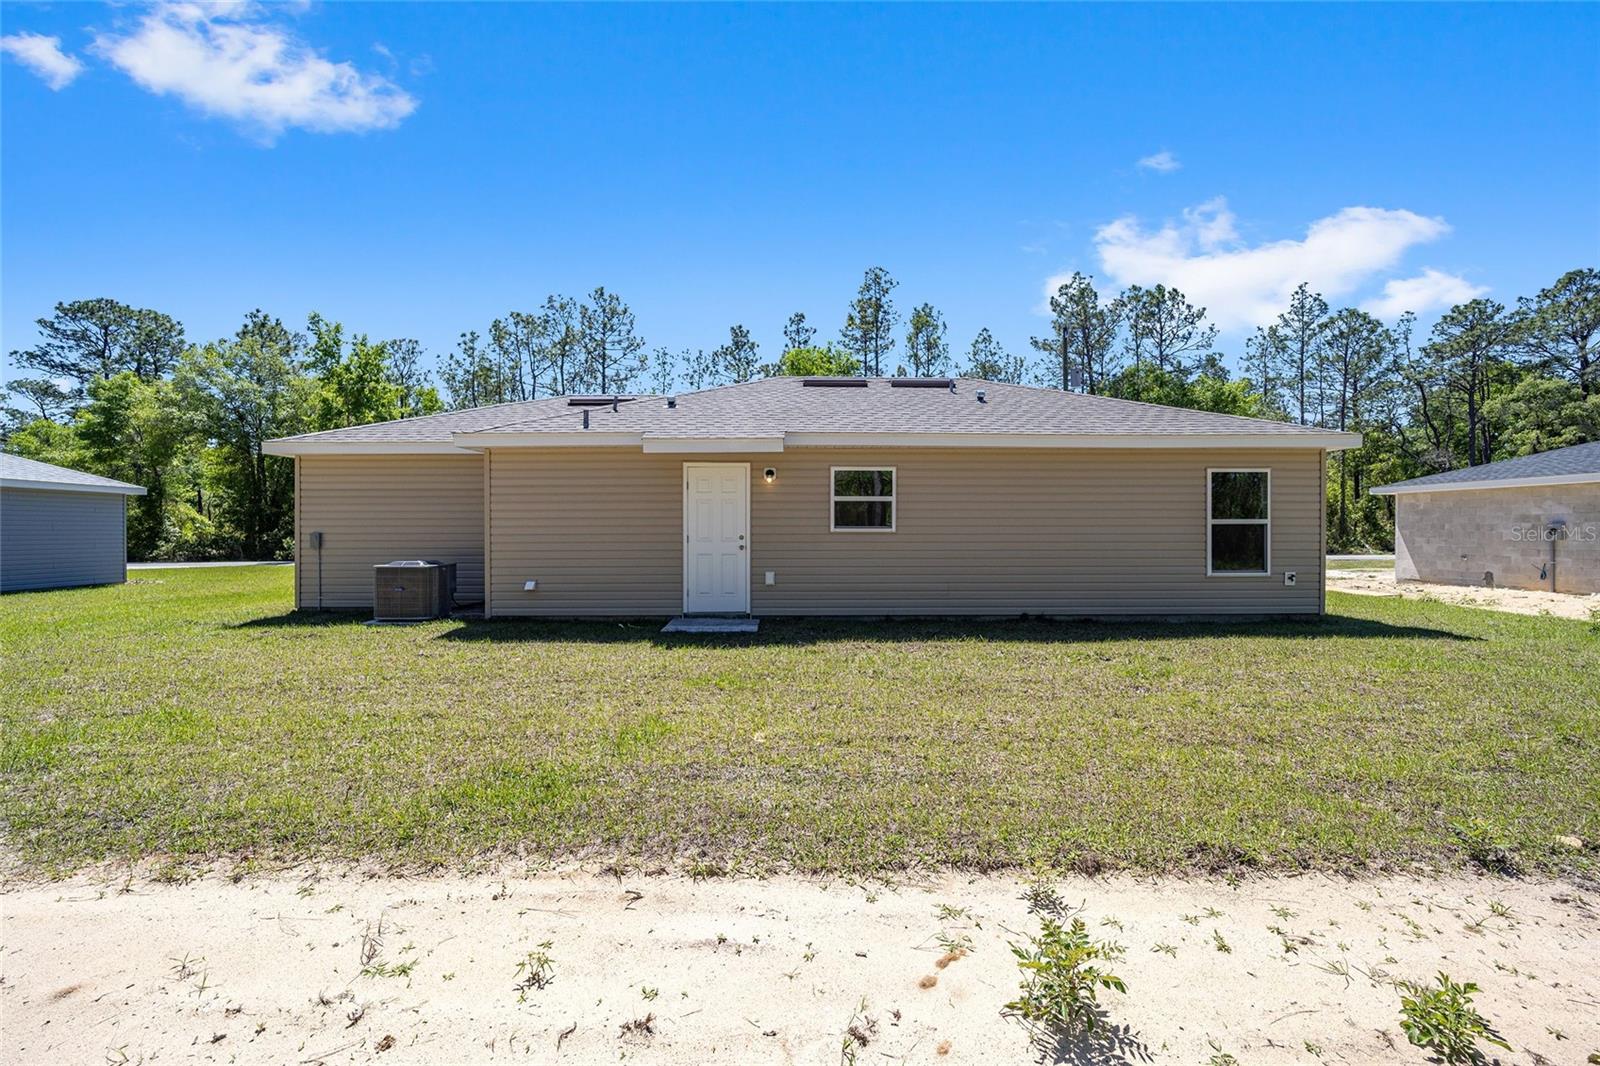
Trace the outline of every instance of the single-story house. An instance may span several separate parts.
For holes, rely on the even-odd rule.
[[[9,454],[0,454],[0,592],[124,582],[126,578],[126,497],[146,494],[143,487]]]
[[[1372,493],[1394,497],[1396,554],[1395,579],[1462,585],[1486,585],[1576,593],[1600,593],[1600,442],[1596,442],[1431,475],[1372,489]]]
[[[458,601],[481,601],[488,616],[905,615],[1317,614],[1323,609],[1324,467],[1327,451],[1359,445],[1357,434],[971,379],[787,378],[751,381],[672,397],[577,397],[542,399],[277,439],[266,450],[296,459],[297,606],[304,608],[367,608],[373,604],[373,564],[410,557],[458,564]]]

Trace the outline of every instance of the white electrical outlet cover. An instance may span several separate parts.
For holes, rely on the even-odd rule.
[[[537,587],[537,580],[529,580],[524,582],[524,591],[534,591]]]

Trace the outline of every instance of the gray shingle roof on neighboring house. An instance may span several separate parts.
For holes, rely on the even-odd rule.
[[[10,454],[0,453],[0,486],[11,488],[104,493],[126,495],[146,495],[146,489],[140,486]]]
[[[529,401],[279,439],[267,448],[273,454],[307,454],[324,451],[436,450],[552,444],[643,445],[649,450],[691,450],[693,441],[751,444],[752,450],[780,450],[785,442],[793,446],[837,444],[893,437],[900,443],[1016,447],[1097,443],[1158,444],[1179,441],[1223,447],[1234,443],[1336,448],[1357,446],[1360,436],[1286,423],[972,379],[846,379],[849,385],[825,384],[832,379],[769,378],[678,395],[671,403],[664,397],[637,397],[612,406],[575,406],[566,398]]]
[[[1600,482],[1600,442],[1577,445],[1513,459],[1443,472],[1371,489],[1372,494],[1389,495],[1404,493]]]

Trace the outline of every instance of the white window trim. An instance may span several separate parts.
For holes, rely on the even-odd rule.
[[[893,466],[858,466],[830,466],[828,511],[830,531],[836,533],[859,533],[886,534],[895,532],[898,520],[898,495],[899,481],[897,468]],[[891,523],[888,527],[854,526],[839,527],[835,523],[837,502],[887,502],[891,504]],[[870,472],[885,471],[891,474],[891,493],[887,496],[864,497],[858,496],[838,496],[835,492],[837,473],[842,471],[853,472]]]
[[[1271,526],[1271,470],[1263,468],[1206,468],[1206,571],[1208,577],[1270,577],[1272,573],[1271,556],[1272,531]],[[1260,473],[1266,476],[1266,519],[1214,519],[1212,508],[1212,495],[1213,475],[1219,473]],[[1265,526],[1264,545],[1264,555],[1265,569],[1257,571],[1217,571],[1213,570],[1212,530],[1215,525],[1261,525]]]

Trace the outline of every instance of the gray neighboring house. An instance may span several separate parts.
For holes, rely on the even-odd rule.
[[[1479,466],[1458,469],[1372,489],[1373,494],[1394,497],[1396,533],[1396,579],[1463,585],[1487,585],[1583,594],[1600,592],[1600,441]]]
[[[0,592],[125,582],[126,576],[126,498],[147,492],[139,486],[9,454],[0,454]]]
[[[488,616],[901,615],[1319,614],[1323,608],[1324,474],[1327,451],[1360,445],[1358,434],[970,379],[832,379],[770,378],[668,397],[579,397],[543,399],[278,439],[263,450],[296,460],[296,604],[301,608],[371,609],[375,564],[416,557],[456,563],[459,603],[479,602]]]

